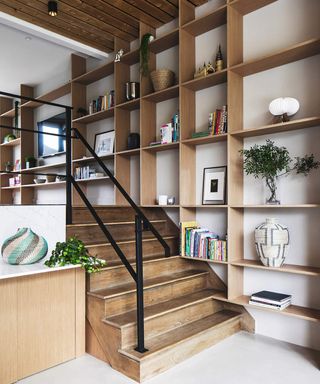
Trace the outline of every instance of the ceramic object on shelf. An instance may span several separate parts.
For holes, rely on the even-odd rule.
[[[256,249],[261,261],[265,266],[270,267],[275,267],[277,268],[282,266],[286,258],[289,246],[289,232],[287,226],[277,223],[277,220],[273,218],[267,218],[265,223],[260,224],[255,230],[255,241]]]
[[[3,259],[6,263],[14,265],[32,264],[37,262],[46,256],[48,250],[48,246],[47,241],[43,237],[36,234],[29,228],[20,228],[16,234],[12,236],[5,240],[2,246],[1,251]]]
[[[42,179],[38,178],[39,179],[35,179],[33,180],[35,184],[44,184],[46,181],[46,179]]]
[[[158,203],[159,205],[163,205],[164,206],[168,204],[168,196],[166,195],[159,195],[158,198]]]

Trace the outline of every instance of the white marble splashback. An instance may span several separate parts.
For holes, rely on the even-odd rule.
[[[48,243],[48,253],[45,259],[41,260],[41,262],[30,266],[11,266],[3,262],[2,257],[0,259],[0,277],[10,275],[14,276],[36,273],[38,269],[42,270],[44,269],[43,264],[44,260],[50,257],[51,253],[55,246],[56,242],[65,240],[66,236],[65,206],[61,205],[56,205],[54,206],[0,206],[0,247],[1,247],[5,239],[11,236],[17,232],[18,228],[27,227],[31,228],[35,233],[44,237]]]

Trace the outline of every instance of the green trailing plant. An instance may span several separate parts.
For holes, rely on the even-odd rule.
[[[26,163],[27,162],[33,163],[37,161],[37,159],[33,156],[27,156],[25,159]]]
[[[143,76],[148,76],[149,74],[149,59],[150,53],[149,46],[150,38],[153,38],[153,35],[151,33],[147,33],[142,36],[140,47],[140,54],[141,60],[140,71]]]
[[[282,176],[286,175],[290,173],[302,174],[306,176],[314,169],[319,168],[320,162],[316,161],[313,154],[302,157],[296,157],[292,159],[287,148],[277,146],[269,138],[264,145],[255,145],[248,149],[241,150],[240,152],[244,160],[244,170],[247,175],[252,175],[256,178],[265,179],[267,185],[271,193],[271,195],[267,202],[272,204],[279,203],[276,197],[277,183],[277,179]]]
[[[52,267],[70,265],[81,265],[88,273],[92,273],[100,271],[103,266],[107,265],[105,261],[91,255],[90,255],[83,242],[75,237],[71,237],[65,242],[57,242],[56,247],[52,252],[50,259],[45,262],[45,266]]]

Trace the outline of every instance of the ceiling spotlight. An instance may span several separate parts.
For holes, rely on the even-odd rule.
[[[25,39],[27,41],[31,41],[32,39],[32,37],[28,36],[26,36]]]
[[[57,16],[58,12],[58,6],[57,1],[48,1],[48,14],[53,17]]]

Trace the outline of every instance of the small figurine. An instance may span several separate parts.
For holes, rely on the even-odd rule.
[[[124,52],[124,51],[125,50],[121,49],[116,53],[114,62],[120,62],[122,55],[123,57]]]
[[[223,68],[223,58],[221,49],[221,45],[219,44],[218,52],[217,52],[216,56],[215,67],[215,71],[221,71]]]

